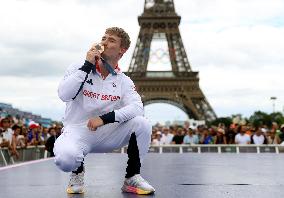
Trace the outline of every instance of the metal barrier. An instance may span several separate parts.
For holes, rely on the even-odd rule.
[[[265,153],[274,153],[278,154],[280,153],[284,153],[284,146],[282,145],[256,145],[252,144],[248,145],[226,144],[218,144],[220,145],[214,144],[205,145],[203,144],[196,144],[190,145],[182,144],[180,145],[161,145],[157,146],[152,145],[149,149],[150,154],[151,153],[200,153],[198,154],[205,153],[237,153],[235,154],[244,153],[258,153],[256,154]],[[113,152],[126,153],[127,149],[127,146]]]
[[[46,150],[44,145],[40,145],[42,146],[29,146],[26,148],[17,148],[17,150],[19,153],[19,159],[17,159],[13,156],[11,156],[11,154],[8,148],[0,148],[0,166],[6,166],[12,164],[28,161],[40,159],[48,157],[48,154]]]
[[[274,153],[278,154],[280,153],[284,153],[284,145],[253,145],[255,144],[247,145],[241,145],[229,144],[221,145],[212,144],[208,145],[200,144],[190,145],[182,144],[180,145],[170,145],[150,146],[149,151],[151,153],[200,153],[198,154],[205,153],[220,153],[218,154],[227,153],[233,153],[237,154],[242,153],[258,153],[256,154],[265,153]],[[39,146],[29,146],[24,149],[18,148],[17,150],[20,155],[19,159],[15,159],[14,157],[11,157],[10,151],[6,148],[0,148],[0,166],[5,166],[16,163],[33,160],[49,157],[49,153],[45,150],[45,145]],[[115,153],[127,153],[127,147],[123,147],[123,148],[112,151]]]

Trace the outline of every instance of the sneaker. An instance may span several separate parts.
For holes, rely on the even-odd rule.
[[[84,171],[81,171],[83,172],[77,174],[72,172],[72,175],[71,173],[69,184],[67,188],[67,193],[72,194],[79,194],[84,193]]]
[[[139,175],[141,174],[137,174],[127,179],[125,179],[124,184],[121,189],[124,192],[126,192],[138,194],[150,194],[155,192],[155,189],[145,180]]]

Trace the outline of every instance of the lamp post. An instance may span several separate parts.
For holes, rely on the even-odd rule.
[[[270,97],[270,100],[272,100],[273,112],[274,114],[275,112],[275,102],[277,98],[278,97]]]

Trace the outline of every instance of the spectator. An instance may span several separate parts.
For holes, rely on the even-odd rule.
[[[255,134],[252,136],[252,143],[257,145],[261,145],[264,144],[265,140],[265,138],[262,131],[262,128],[258,127],[257,126]]]
[[[162,129],[162,133],[161,144],[170,144],[172,141],[174,135],[169,132],[169,128],[165,127]]]
[[[262,127],[262,131],[265,135],[266,134],[268,130],[268,126],[267,125],[263,125]]]
[[[210,144],[214,144],[214,143],[217,138],[217,129],[219,129],[215,126],[211,126],[213,127],[209,128],[209,133],[212,138],[212,142],[210,142]]]
[[[42,127],[42,132],[40,138],[42,143],[40,144],[44,145],[49,137],[50,137],[49,130],[48,128],[44,127]]]
[[[11,123],[11,122],[8,118],[4,118],[1,120],[2,134],[1,132],[2,136],[1,145],[3,147],[9,147],[7,148],[11,149],[11,145],[13,132],[11,128],[10,129]]]
[[[158,132],[154,134],[154,139],[153,137],[152,145],[161,145],[161,136],[162,136],[160,131],[158,131]]]
[[[177,130],[177,134],[173,137],[172,142],[172,144],[182,144],[183,142],[184,137],[183,133],[183,129],[182,128],[178,128]]]
[[[17,156],[16,157],[18,160],[19,158],[19,154],[17,150],[17,146],[20,146],[21,145],[21,141],[22,139],[23,138],[19,137],[21,132],[21,127],[17,126],[19,125],[14,125],[12,128],[13,132],[11,144],[11,155]]]
[[[0,148],[3,147],[4,147],[5,143],[3,137],[2,130],[0,127]]]
[[[256,130],[253,130],[253,128],[251,124],[249,122],[246,126],[246,132],[245,133],[251,137],[253,136],[253,132]]]
[[[186,136],[184,137],[183,142],[185,144],[198,144],[199,142],[198,136],[194,134],[193,130],[190,128],[188,128],[188,131]]]
[[[227,144],[235,144],[235,137],[237,133],[238,125],[239,124],[231,124],[228,131],[227,132],[226,134],[225,132],[226,140]]]
[[[282,124],[280,128],[279,139],[280,139],[280,143],[281,145],[284,141],[284,124]]]
[[[200,141],[203,135],[203,131],[205,127],[203,126],[205,125],[200,125],[198,126],[197,126],[195,135],[196,134],[198,137],[199,141]]]
[[[274,128],[272,128],[271,131],[268,132],[267,137],[267,143],[270,144],[280,144],[281,141],[279,137],[276,132],[276,129]]]
[[[62,131],[62,125],[58,124],[57,123],[55,127],[56,133],[56,137],[59,137],[61,135]]]
[[[272,125],[271,130],[275,130],[277,134],[278,131],[279,133],[279,127],[277,123],[276,122],[272,122]]]
[[[246,133],[247,129],[245,125],[240,125],[238,128],[238,133],[235,137],[235,144],[250,144],[251,140],[249,135],[247,134]]]
[[[50,157],[54,157],[54,153],[53,151],[55,140],[56,140],[58,136],[57,136],[55,128],[50,128],[49,131],[50,136],[47,140],[45,144],[45,149],[50,153]]]
[[[22,132],[21,137],[23,137],[23,143],[24,147],[27,147],[28,137],[28,130],[26,126],[24,124],[22,127]]]
[[[41,140],[40,139],[39,126],[40,128],[39,124],[35,123],[36,122],[31,122],[29,125],[30,132],[29,130],[28,135],[28,146],[32,146],[31,145],[35,146],[40,145]]]
[[[200,143],[203,144],[213,144],[213,138],[210,133],[208,129],[206,128],[204,128],[203,131],[202,138],[201,136]]]
[[[227,142],[225,134],[225,130],[222,128],[218,128],[217,130],[217,134],[215,139],[214,137],[214,144],[227,144]]]
[[[281,141],[279,137],[279,136],[281,133],[281,126],[283,125],[279,126],[275,121],[274,123],[273,121],[271,130],[275,130],[275,136],[277,136],[279,143],[279,145]]]

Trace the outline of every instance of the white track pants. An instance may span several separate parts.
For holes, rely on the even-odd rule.
[[[56,141],[54,145],[55,163],[59,168],[65,172],[75,171],[80,165],[86,155],[91,152],[100,153],[110,152],[114,150],[122,147],[128,144],[131,134],[135,132],[139,153],[139,157],[142,164],[143,159],[148,151],[151,139],[152,128],[148,120],[141,116],[138,116],[134,118],[121,124],[117,123],[112,123],[104,125],[100,127],[95,131],[90,131],[85,124],[83,126],[78,125],[68,126],[64,127],[63,132]]]

